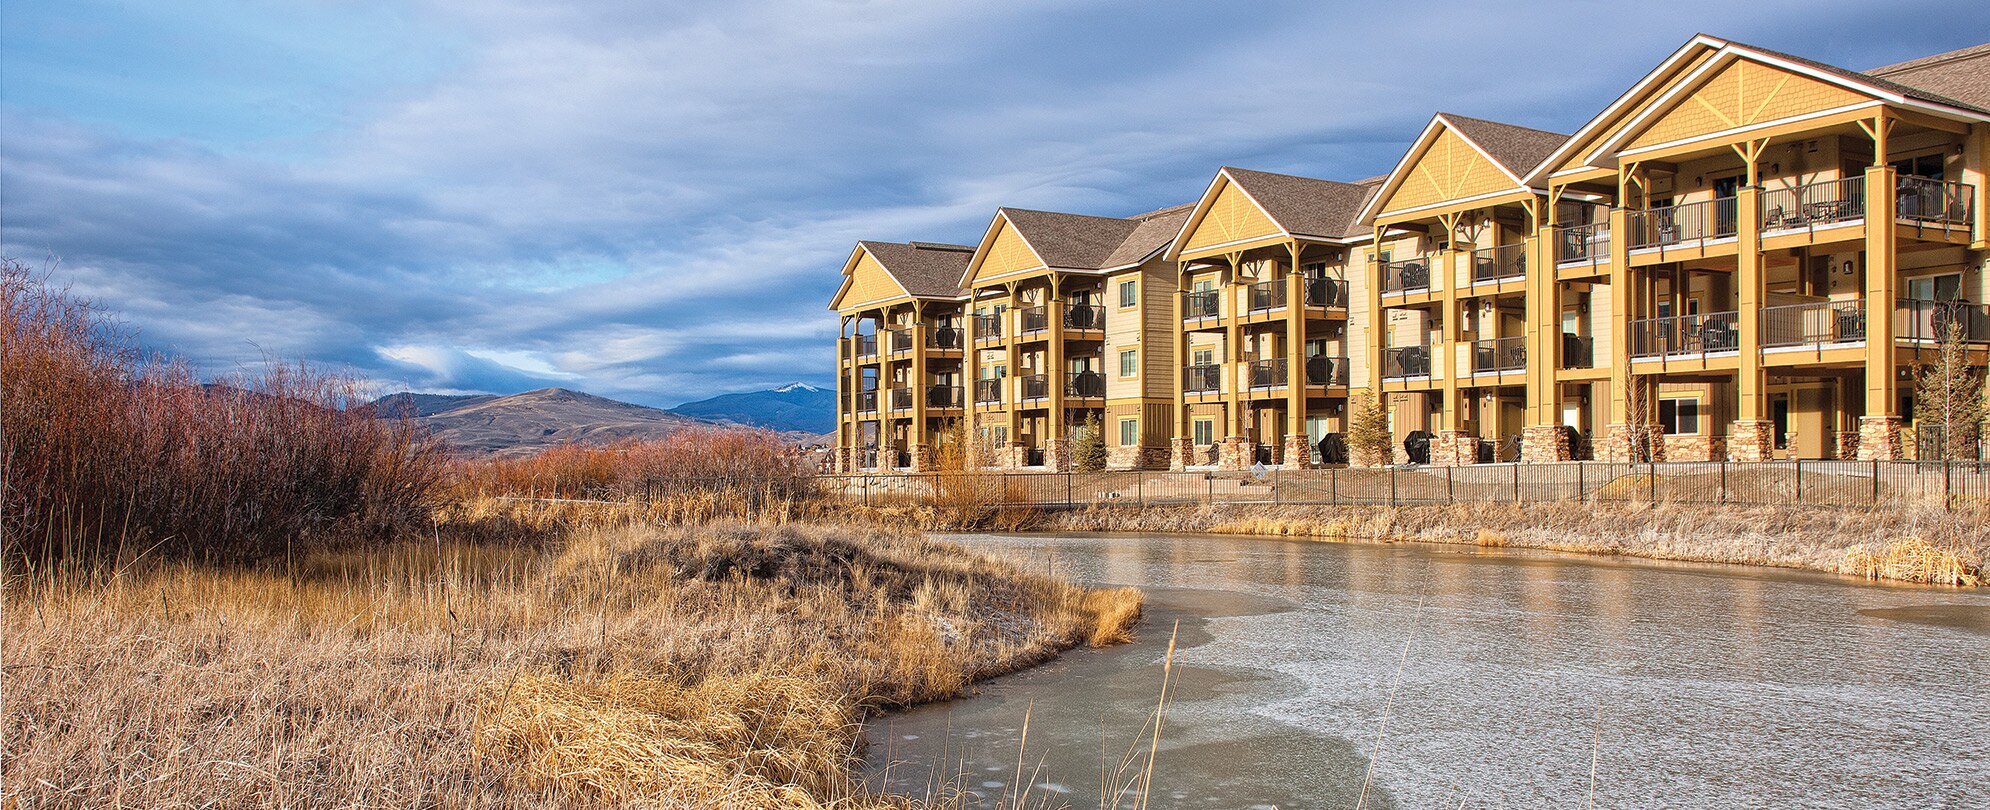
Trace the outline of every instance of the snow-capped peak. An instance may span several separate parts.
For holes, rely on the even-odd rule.
[[[802,382],[794,382],[772,389],[775,393],[784,393],[796,391],[818,392],[822,389]]]

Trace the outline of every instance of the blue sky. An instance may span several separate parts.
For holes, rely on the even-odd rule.
[[[511,392],[555,384],[657,406],[798,380],[830,384],[836,319],[824,307],[856,238],[973,242],[998,204],[1119,216],[1190,200],[1221,164],[1339,179],[1385,173],[1435,109],[1569,132],[1698,30],[1859,69],[1990,40],[1990,6],[1941,2],[1395,3],[1239,2],[617,2],[546,4],[513,0],[367,0],[124,2],[25,0],[0,10],[0,248],[119,313],[149,348],[182,355],[213,374],[250,368],[272,356],[303,359],[362,375],[387,390]]]

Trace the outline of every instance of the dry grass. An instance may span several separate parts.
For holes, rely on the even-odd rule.
[[[585,530],[547,549],[440,542],[305,556],[295,567],[219,568],[171,563],[97,579],[12,580],[5,605],[5,793],[25,806],[403,806],[584,807],[622,805],[764,807],[867,806],[904,803],[867,794],[853,778],[863,716],[877,709],[958,695],[973,681],[1040,661],[1067,646],[1123,640],[1138,614],[1138,593],[1079,589],[919,536],[875,530],[719,524],[701,528]]]
[[[1485,504],[1392,507],[1366,506],[1202,506],[1092,509],[1046,515],[1038,528],[1085,531],[1194,532],[1307,537],[1330,541],[1383,542],[1409,541],[1519,547],[1676,560],[1745,564],[1848,573],[1871,578],[1949,584],[1979,584],[1990,559],[1990,507],[1979,505],[1899,507],[1869,511],[1729,506],[1716,508],[1669,504],[1613,503]]]

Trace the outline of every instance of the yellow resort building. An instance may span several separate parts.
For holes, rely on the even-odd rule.
[[[1448,465],[1503,462],[1908,459],[1942,438],[1912,427],[1913,370],[1955,329],[1979,366],[1990,346],[1990,295],[1984,173],[1990,165],[1990,44],[1859,72],[1705,35],[1696,36],[1570,135],[1447,113],[1435,114],[1387,175],[1348,183],[1223,167],[1196,201],[1127,219],[1000,209],[976,247],[859,242],[832,307],[841,314],[838,441],[840,470],[926,469],[937,437],[964,418],[978,440],[982,467],[1065,471],[1083,425],[1101,421],[1111,468],[1293,468],[1346,463],[1343,435],[1354,397],[1375,396],[1388,412],[1396,461]]]

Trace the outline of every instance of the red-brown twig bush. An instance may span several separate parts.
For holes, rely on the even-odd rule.
[[[442,455],[414,426],[377,418],[357,407],[362,391],[353,381],[298,366],[281,366],[203,386],[185,365],[146,356],[104,313],[16,261],[0,260],[0,499],[4,553],[25,562],[92,561],[142,554],[244,561],[281,555],[301,543],[374,539],[424,515],[444,464]]]
[[[625,442],[606,446],[562,445],[525,457],[460,460],[452,468],[452,477],[461,498],[504,496],[518,497],[627,499],[667,497],[678,494],[750,488],[802,489],[808,485],[796,453],[771,431],[742,428],[699,428],[679,431],[664,439]]]

